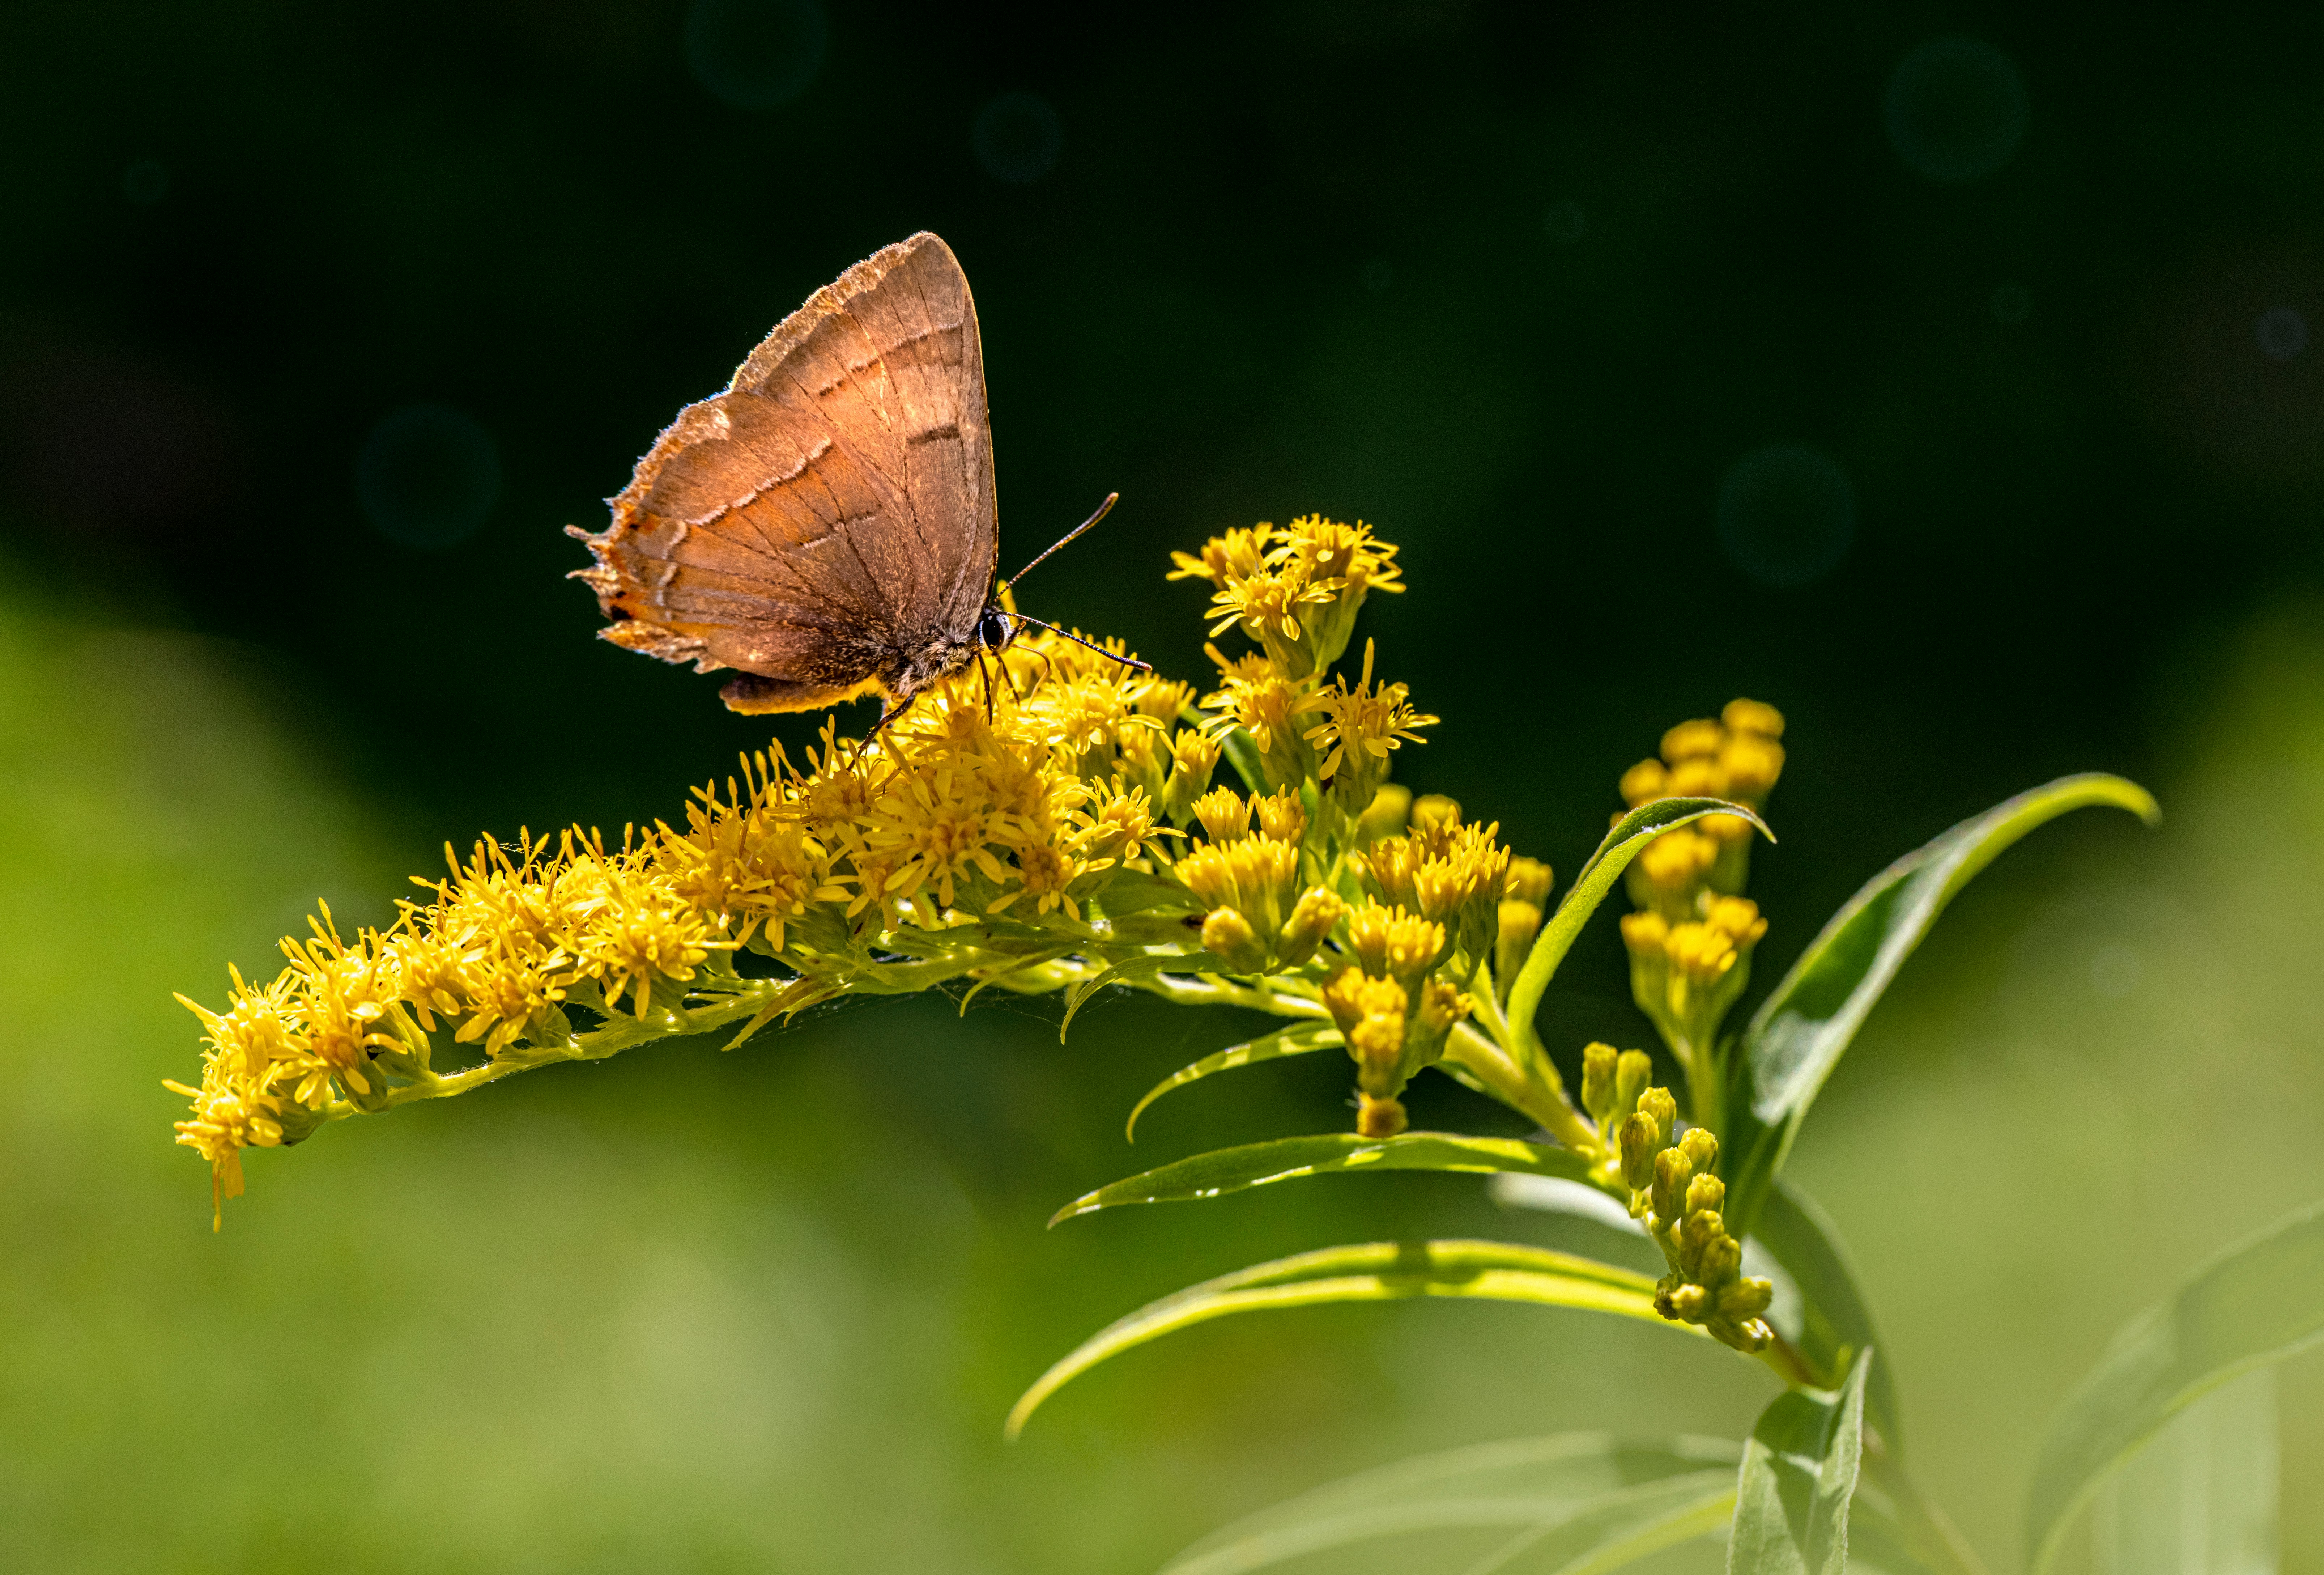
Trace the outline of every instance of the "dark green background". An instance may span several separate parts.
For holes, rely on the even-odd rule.
[[[669,813],[763,725],[723,712],[714,682],[615,651],[560,526],[592,526],[659,428],[806,294],[878,245],[932,227],[956,249],[978,292],[1011,568],[1109,491],[1124,500],[1023,588],[1028,611],[1124,636],[1167,670],[1202,677],[1199,595],[1159,578],[1173,547],[1310,509],[1370,521],[1401,544],[1412,592],[1366,615],[1385,669],[1443,717],[1398,768],[1421,791],[1446,791],[1570,872],[1613,807],[1611,783],[1656,733],[1738,692],[1792,716],[1763,977],[1872,869],[1966,812],[2072,769],[2116,768],[2156,783],[2227,782],[2218,763],[2271,740],[2305,762],[2305,657],[2247,657],[2255,624],[2304,652],[2323,567],[2324,345],[2271,357],[2256,326],[2272,310],[2324,325],[2324,23],[2310,8],[1595,7],[1413,4],[1036,11],[831,5],[820,63],[789,102],[738,109],[707,90],[686,55],[685,6],[529,4],[20,5],[0,22],[0,529],[14,584],[18,787],[68,797],[143,759],[163,798],[207,805],[217,880],[251,891],[198,921],[148,884],[122,826],[58,833],[26,856],[23,923],[76,935],[41,902],[95,902],[65,850],[109,849],[130,884],[86,911],[90,937],[148,926],[142,962],[60,953],[42,999],[140,1001],[262,963],[317,891],[361,920],[384,917],[395,870],[429,868],[444,838],[577,820],[614,824]],[[262,1263],[313,1281],[316,1319],[357,1333],[364,1244],[413,1169],[494,1151],[512,1121],[549,1154],[557,1131],[620,1145],[632,1105],[686,1164],[788,1154],[759,1180],[836,1239],[898,1239],[816,1191],[816,1145],[899,1145],[974,1210],[987,1255],[929,1306],[927,1382],[957,1382],[961,1439],[1071,1339],[1132,1302],[1251,1255],[1397,1229],[1539,1229],[1483,1207],[1468,1183],[1355,1184],[1042,1238],[1039,1219],[1073,1190],[1130,1168],[1113,1123],[1158,1071],[1225,1042],[1237,1025],[1127,1003],[1087,1018],[1060,1052],[1038,1007],[952,1026],[937,1005],[868,1010],[723,1061],[654,1057],[334,1133],[298,1158],[254,1165],[256,1190],[199,1271],[234,1295]],[[1151,1357],[1084,1441],[1145,1508],[1080,1540],[1024,1531],[1101,1468],[1072,1453],[974,1456],[846,1522],[892,1517],[982,1546],[959,1568],[1146,1569],[1187,1535],[1339,1468],[1537,1426],[1616,1424],[1608,1405],[1516,1399],[1485,1376],[1384,1394],[1357,1314]],[[324,1425],[280,1386],[186,1425],[216,1443],[188,1494],[238,1506],[135,1556],[347,1564],[346,1521],[289,1479],[310,1449],[337,1474],[322,1503],[378,1502],[354,1422]],[[442,550],[399,545],[367,523],[355,486],[365,435],[416,403],[467,412],[491,435],[504,480],[480,531]],[[1857,504],[1852,546],[1803,587],[1774,588],[1723,552],[1713,522],[1722,477],[1775,443],[1811,444],[1838,461]],[[2024,83],[2023,140],[1973,180],[1941,180],[1884,127],[1884,93],[1916,46],[1969,35],[2001,51]],[[497,1530],[362,1543],[378,1566],[656,1560],[785,1544],[754,1519],[752,1481],[631,1543],[574,1541],[553,1495],[514,1488]],[[2153,852],[2116,827],[2026,854],[1986,913],[2009,979],[2081,977],[2024,960],[2047,882],[2112,879]],[[1156,1158],[1199,1143],[1342,1120],[1328,1069],[1252,1074],[1250,1088],[1153,1128]],[[2181,1217],[2131,1297],[2060,1315],[2075,1331],[2032,1364],[2020,1440],[2139,1294],[2273,1207]],[[1628,1003],[1610,923],[1571,963],[1545,1025],[1568,1048],[1646,1034]],[[1054,108],[1055,168],[1028,182],[998,180],[978,161],[979,113],[1007,92]],[[2282,907],[2265,932],[2301,933],[2308,851],[2305,807],[2280,834],[2304,851],[2181,854],[2227,892],[2236,858],[2275,859]],[[2008,1568],[2015,1487],[1980,1470],[1969,1420],[1958,1423],[1971,1529]],[[147,1423],[19,1506],[58,1541]],[[191,1164],[117,1211],[137,1240],[198,1228]],[[595,1246],[526,1269],[477,1248],[517,1302],[579,1297]],[[190,1024],[156,1015],[104,1052],[137,1057],[134,1089],[191,1064]],[[1758,1392],[1731,1374],[1702,1414],[1680,1378],[1652,1424],[1732,1431]],[[109,1227],[27,1215],[26,1240],[102,1266]],[[333,810],[248,874],[286,811],[250,810],[274,792]],[[2248,1052],[2236,1035],[2163,1044],[2152,1014],[2130,1024],[2168,1065]],[[290,1478],[235,1468],[234,1439],[307,1414],[278,1441]],[[21,1306],[88,1317],[69,1276],[29,1274]],[[1994,1350],[2031,1348],[1986,1302],[1969,1385]],[[722,1214],[681,1178],[660,1219],[674,1232]],[[1379,1328],[1486,1328],[1469,1310],[1408,1310]],[[798,1568],[881,1567],[842,1535]],[[1579,1321],[1513,1315],[1495,1353]],[[2006,1173],[2027,1148],[1988,1140],[1960,1163]],[[333,1163],[372,1167],[320,1218]],[[456,1286],[413,1279],[410,1305],[457,1306]],[[2303,1067],[2306,1022],[2261,1038]],[[1831,1200],[1853,1235],[1903,1227]],[[119,1129],[157,1145],[160,1097]],[[1938,1207],[1947,1181],[1895,1190],[1899,1206]],[[136,627],[143,658],[78,631]],[[1424,1116],[1493,1121],[1447,1092]],[[1993,1261],[2042,1264],[2040,1232]],[[2292,1115],[2324,1095],[2311,1080],[2282,1096]]]

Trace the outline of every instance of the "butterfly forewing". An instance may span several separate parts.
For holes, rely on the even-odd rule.
[[[613,527],[589,541],[599,564],[582,574],[598,591],[616,643],[667,659],[758,675],[728,686],[729,703],[752,710],[807,709],[873,687],[904,695],[966,656],[993,582],[997,542],[991,455],[978,331],[968,284],[948,246],[925,232],[862,262],[784,320],[744,362],[726,392],[687,408],[655,444],[614,504]]]

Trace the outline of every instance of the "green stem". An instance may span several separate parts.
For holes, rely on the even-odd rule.
[[[1176,976],[1160,973],[1119,981],[1130,987],[1148,991],[1176,1004],[1239,1005],[1280,1016],[1300,1018],[1324,1018],[1330,1014],[1319,1001],[1299,995],[1282,995],[1265,986],[1252,987],[1238,985],[1213,975]]]
[[[1600,1148],[1597,1135],[1571,1105],[1552,1066],[1544,1079],[1534,1066],[1521,1063],[1468,1022],[1456,1024],[1447,1041],[1446,1054],[1494,1097],[1533,1119],[1566,1147],[1584,1154],[1594,1154]]]

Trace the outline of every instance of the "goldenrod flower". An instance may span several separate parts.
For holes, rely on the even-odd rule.
[[[1194,801],[1192,812],[1212,843],[1222,844],[1238,840],[1250,835],[1250,803],[1231,789],[1223,786],[1213,789]]]
[[[1348,916],[1349,945],[1365,973],[1374,977],[1394,978],[1410,989],[1447,955],[1448,940],[1444,927],[1397,906],[1386,906],[1370,899]]]
[[[1274,935],[1290,915],[1297,889],[1298,849],[1291,844],[1267,836],[1248,836],[1231,842],[1205,844],[1191,850],[1174,866],[1177,879],[1208,908],[1230,907],[1238,911],[1259,936]]]
[[[1416,729],[1434,725],[1440,718],[1416,711],[1408,703],[1408,691],[1404,684],[1383,682],[1376,690],[1372,685],[1374,644],[1368,640],[1360,681],[1351,689],[1342,676],[1313,698],[1313,706],[1324,711],[1326,720],[1306,731],[1305,737],[1323,757],[1314,774],[1349,814],[1357,814],[1371,803],[1386,775],[1390,754],[1406,741],[1420,742]]]
[[[604,1055],[650,1039],[731,1026],[745,1035],[774,1018],[851,993],[900,993],[960,978],[1029,992],[1116,980],[1182,997],[1268,1002],[1338,1023],[1360,1072],[1360,1131],[1401,1131],[1404,1081],[1444,1053],[1471,1011],[1471,982],[1488,963],[1511,976],[1550,892],[1547,866],[1512,859],[1492,824],[1467,825],[1451,800],[1421,800],[1386,781],[1393,753],[1437,720],[1415,710],[1404,685],[1375,680],[1370,644],[1358,674],[1333,672],[1366,594],[1402,588],[1394,549],[1364,526],[1312,516],[1222,534],[1173,572],[1210,582],[1213,636],[1240,626],[1259,647],[1237,657],[1206,646],[1219,678],[1209,693],[1126,665],[1121,643],[1038,630],[933,685],[874,739],[841,739],[835,718],[798,762],[774,747],[745,757],[734,777],[694,790],[678,817],[611,838],[580,829],[456,853],[385,930],[341,934],[323,911],[272,980],[233,979],[224,1012],[201,1007],[204,1070],[177,1136],[211,1163],[216,1203],[242,1191],[244,1149],[294,1144],[328,1120],[454,1092],[551,1061]],[[1756,783],[1781,762],[1771,722],[1754,712],[1705,765]],[[1757,934],[1739,908],[1683,915],[1742,954]],[[1211,785],[1230,752],[1242,783]]]

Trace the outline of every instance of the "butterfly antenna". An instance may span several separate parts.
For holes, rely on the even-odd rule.
[[[1149,663],[1107,650],[1103,647],[1051,624],[1017,613],[1008,615],[1014,620],[1037,625],[1093,651],[1102,656],[1136,670],[1150,673],[1155,671]]]
[[[1004,584],[1004,588],[1011,588],[1035,567],[1092,528],[1104,517],[1119,498],[1118,491],[1110,494],[1087,520],[1034,559]]]

